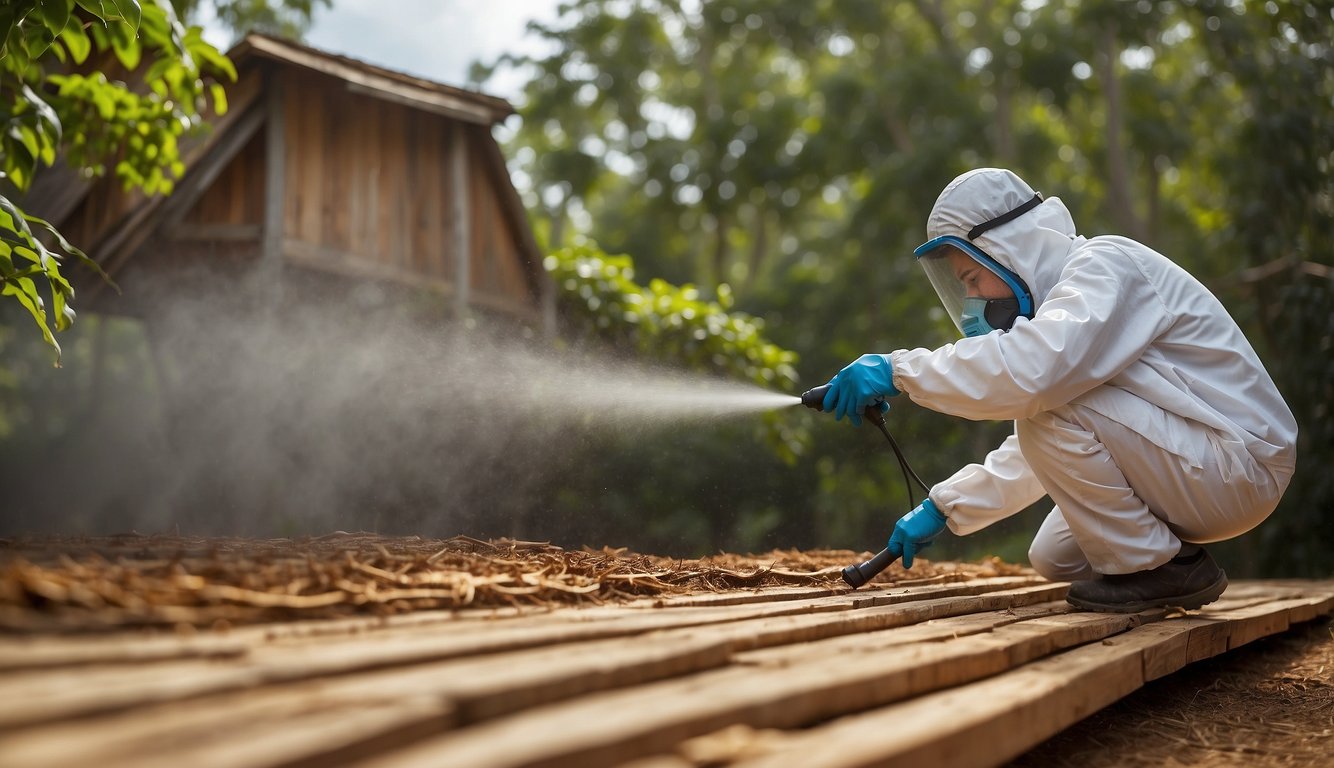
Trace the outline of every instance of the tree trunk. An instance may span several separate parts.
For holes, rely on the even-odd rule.
[[[731,217],[726,211],[720,211],[715,216],[715,242],[712,262],[714,295],[717,296],[716,285],[726,282],[726,267],[729,253],[728,240],[728,232],[731,222]]]
[[[1143,232],[1135,212],[1130,180],[1129,159],[1123,140],[1122,131],[1124,119],[1121,86],[1117,70],[1119,51],[1116,24],[1110,22],[1102,29],[1101,50],[1099,57],[1106,109],[1106,145],[1108,192],[1108,203],[1113,220],[1118,222],[1128,236],[1143,240]]]
[[[998,162],[1003,166],[1010,166],[1015,158],[1015,152],[1012,125],[1012,109],[1014,76],[1010,68],[1000,68],[997,73],[995,94],[996,106],[994,118],[995,130],[995,152]]]
[[[1143,239],[1147,242],[1151,241],[1157,232],[1161,213],[1161,176],[1155,164],[1149,163],[1147,170],[1147,209],[1142,232]]]
[[[768,244],[767,210],[762,204],[753,208],[753,225],[752,242],[747,275],[745,284],[747,289],[756,283],[767,254]]]
[[[553,251],[564,247],[563,239],[568,210],[569,197],[565,196],[557,206],[550,211],[549,247]]]

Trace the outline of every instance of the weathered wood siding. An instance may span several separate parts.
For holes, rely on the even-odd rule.
[[[265,147],[262,132],[258,132],[238,153],[185,216],[179,234],[189,239],[232,239],[246,235],[257,240],[263,219]]]
[[[455,291],[457,261],[453,197],[455,121],[350,91],[341,82],[312,73],[286,70],[279,75],[285,124],[284,170],[283,255],[304,265],[427,282],[451,294]],[[463,129],[469,145],[462,155],[467,163],[470,257],[469,302],[514,310],[533,307],[533,294],[521,269],[522,256],[500,208],[498,183],[510,183],[497,177],[482,155],[490,138],[479,125]]]
[[[496,187],[496,167],[487,161],[486,148],[482,142],[491,140],[479,126],[468,126],[467,131],[470,141],[469,161],[471,237],[470,270],[472,294],[477,297],[500,297],[519,302],[531,302],[527,279],[520,267],[522,256],[512,236],[512,229],[506,225],[505,215],[500,204],[500,192]]]

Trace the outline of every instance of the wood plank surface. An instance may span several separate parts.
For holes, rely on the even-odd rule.
[[[1245,620],[1261,617],[1284,619],[1293,611],[1329,599],[1320,597],[1283,600],[1230,610],[1216,609],[1199,618],[1174,619],[1134,628],[1123,634],[1061,653],[988,680],[921,697],[782,738],[769,756],[736,762],[747,768],[818,764],[831,767],[916,765],[985,766],[1002,763],[1139,688],[1143,683],[1186,665],[1186,655],[1161,652],[1164,647],[1180,646],[1179,639],[1211,626],[1245,626]],[[1252,624],[1277,627],[1281,619]],[[841,745],[833,754],[829,744]]]
[[[1239,582],[1205,610],[1105,614],[1078,612],[1063,601],[1066,586],[1024,576],[862,589],[780,588],[640,601],[630,604],[548,610],[431,611],[392,617],[293,622],[190,635],[130,632],[83,636],[0,636],[0,764],[19,766],[251,766],[340,765],[588,766],[998,764],[1155,678],[1334,611],[1334,582]]]
[[[630,614],[622,620],[579,622],[529,622],[507,627],[471,626],[467,632],[444,634],[437,631],[399,633],[370,642],[358,638],[321,643],[315,653],[308,643],[252,648],[246,655],[221,663],[217,659],[166,661],[147,669],[137,666],[84,667],[64,676],[44,671],[12,673],[0,680],[0,731],[55,720],[89,716],[245,688],[413,665],[517,647],[516,634],[535,647],[583,641],[572,650],[557,649],[553,658],[539,657],[533,668],[577,676],[589,674],[572,660],[594,639],[700,625],[723,624],[716,633],[672,634],[664,642],[680,647],[719,647],[724,650],[795,641],[842,632],[901,625],[933,617],[1027,604],[1056,596],[1063,587],[1049,584],[974,596],[947,597],[903,602],[904,594],[845,596],[764,606]],[[824,620],[819,612],[771,627],[754,621],[800,611],[833,611],[882,600],[891,603],[858,613],[856,620]],[[943,587],[921,587],[911,594],[928,595],[947,590]],[[601,646],[591,646],[594,665],[602,662]],[[509,664],[518,665],[528,657],[511,655]],[[491,675],[474,678],[497,688]],[[644,644],[639,652],[656,658]],[[466,667],[453,677],[467,679]]]

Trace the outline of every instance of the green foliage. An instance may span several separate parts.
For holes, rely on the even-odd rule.
[[[676,286],[655,277],[644,287],[634,281],[634,264],[628,255],[609,256],[591,244],[564,248],[547,257],[544,265],[564,297],[565,315],[576,324],[575,334],[592,335],[647,357],[750,381],[767,388],[793,393],[797,381],[796,354],[768,341],[763,335],[764,321],[732,309],[731,289],[725,284],[718,286],[716,301],[703,300],[693,285]]]
[[[678,367],[746,381],[765,388],[794,394],[798,378],[795,367],[798,355],[769,341],[764,334],[764,320],[734,310],[731,289],[725,284],[717,286],[717,300],[704,300],[694,285],[677,286],[655,277],[644,287],[634,281],[634,263],[628,255],[609,255],[589,243],[557,250],[546,258],[544,264],[559,292],[566,335],[574,339],[591,338],[632,355]],[[777,414],[764,415],[758,435],[782,462],[791,464],[809,448],[809,432]]]
[[[166,0],[141,5],[137,0],[17,0],[0,9],[0,181],[20,196],[29,189],[37,173],[63,153],[65,162],[93,177],[111,172],[127,187],[165,195],[184,171],[177,143],[182,136],[200,126],[200,116],[211,100],[215,113],[226,110],[220,86],[206,81],[205,76],[236,78],[232,64],[201,37],[200,29],[183,27]],[[24,306],[59,359],[60,346],[52,333],[66,329],[73,320],[73,289],[60,271],[60,261],[72,257],[101,272],[97,266],[47,222],[22,210],[11,195],[0,195],[0,274],[4,294]],[[135,79],[142,63],[142,89],[105,73],[119,64],[128,80]],[[37,286],[38,280],[47,283],[50,305]]]

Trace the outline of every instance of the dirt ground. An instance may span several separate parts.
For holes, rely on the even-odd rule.
[[[1070,728],[1008,764],[1007,768],[1130,768],[1154,766],[1334,766],[1334,623],[1327,617],[1186,668],[1150,684]]]

